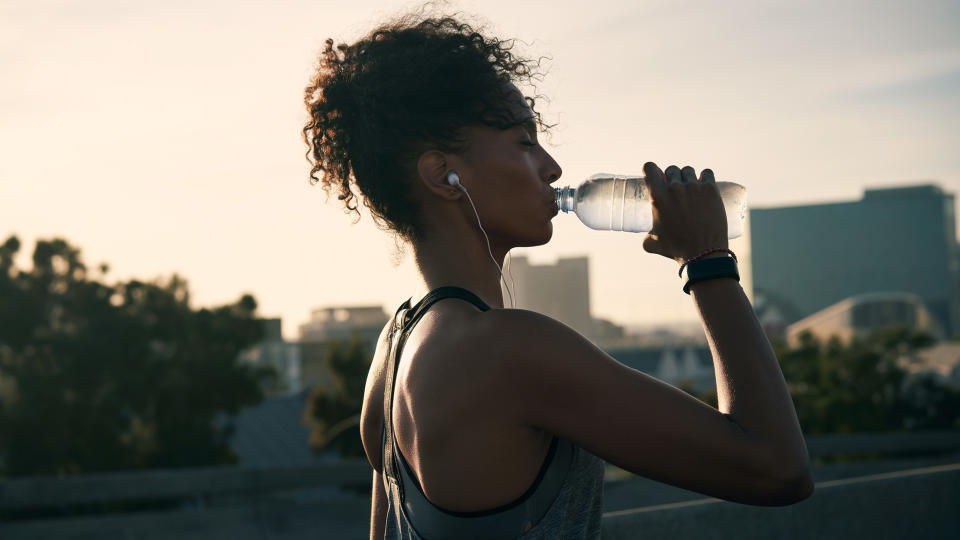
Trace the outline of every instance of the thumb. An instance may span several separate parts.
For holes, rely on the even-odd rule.
[[[661,254],[661,244],[658,236],[654,234],[650,234],[648,233],[645,237],[642,243],[642,247],[646,252],[656,254]]]

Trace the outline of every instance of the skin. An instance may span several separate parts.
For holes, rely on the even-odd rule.
[[[449,299],[435,303],[407,338],[397,375],[393,417],[397,442],[431,502],[447,510],[469,512],[497,507],[520,496],[532,483],[548,451],[552,436],[543,430],[525,425],[510,407],[491,398],[489,378],[476,369],[484,364],[461,348],[471,340],[465,334],[485,314],[464,301]],[[513,108],[516,117],[530,120],[505,130],[483,125],[467,126],[461,131],[469,143],[465,153],[454,154],[431,150],[419,156],[412,192],[422,211],[426,239],[412,245],[419,276],[410,302],[415,303],[429,291],[442,286],[457,285],[475,293],[495,311],[504,308],[498,265],[502,268],[506,253],[514,247],[546,244],[553,235],[552,219],[557,213],[552,185],[563,173],[557,162],[537,141],[536,127],[529,108],[515,86]],[[387,502],[383,484],[380,450],[382,442],[384,380],[389,344],[383,332],[372,363],[365,393],[361,429],[369,461],[374,465],[370,539],[383,538]],[[447,433],[442,448],[423,442],[431,433]],[[468,194],[448,183],[446,174],[455,170]],[[461,413],[465,408],[477,412],[473,419]],[[489,247],[478,223],[478,216],[489,241]],[[463,465],[476,464],[472,471]]]
[[[531,117],[528,123],[505,130],[482,125],[465,127],[463,131],[470,143],[469,148],[462,156],[434,151],[425,152],[418,161],[419,182],[414,182],[414,195],[421,208],[427,234],[425,241],[412,245],[420,278],[413,295],[414,300],[421,298],[430,290],[446,285],[457,285],[472,291],[492,307],[503,308],[498,265],[501,269],[507,252],[514,247],[542,245],[549,241],[553,231],[551,219],[555,214],[554,195],[551,184],[560,178],[562,171],[557,162],[537,141],[536,127]],[[529,117],[529,110],[517,90],[515,106],[516,114]],[[466,193],[447,183],[446,174],[456,170]],[[489,240],[489,248],[478,223],[478,217]]]
[[[719,408],[715,409],[664,382],[622,365],[567,326],[530,310],[504,309],[499,276],[466,194],[447,183],[447,172],[457,171],[476,208],[498,265],[512,247],[544,244],[552,237],[552,185],[561,175],[560,166],[537,142],[531,124],[503,130],[482,126],[465,127],[469,150],[459,155],[430,150],[418,157],[412,190],[423,211],[426,239],[412,246],[419,271],[419,284],[410,301],[415,303],[433,288],[450,285],[464,287],[494,308],[484,313],[460,298],[437,301],[411,331],[399,359],[393,404],[393,423],[397,444],[430,502],[449,511],[471,512],[492,509],[515,500],[532,485],[555,434],[621,468],[658,481],[719,498],[754,505],[788,505],[811,496],[813,489],[807,450],[779,364],[740,285],[730,277],[693,284],[690,294],[702,319],[716,367]],[[668,167],[666,174],[650,162],[643,167],[653,196],[654,228],[644,240],[644,249],[680,262],[709,248],[726,246],[726,233],[717,226],[724,213],[711,172],[697,180],[692,168]],[[361,415],[361,433],[367,457],[373,467],[370,539],[383,539],[387,507],[381,464],[384,388],[389,340],[385,327],[370,366]],[[517,92],[516,112],[530,114]]]

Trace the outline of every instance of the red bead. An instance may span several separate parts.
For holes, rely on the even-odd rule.
[[[682,271],[687,264],[691,262],[699,259],[711,253],[719,251],[727,252],[738,262],[736,255],[733,251],[728,249],[722,248],[715,248],[706,251],[692,258],[685,261],[681,267],[678,275],[682,278]]]

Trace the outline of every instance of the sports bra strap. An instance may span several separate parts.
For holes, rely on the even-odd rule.
[[[449,298],[457,298],[469,301],[482,311],[486,311],[491,309],[485,302],[472,292],[463,288],[454,286],[445,286],[433,290],[429,292],[409,310],[404,315],[403,326],[404,331],[408,331],[422,317],[432,304],[442,299]]]
[[[383,451],[384,448],[391,448],[394,438],[392,422],[392,405],[394,390],[394,383],[399,365],[399,357],[404,343],[409,332],[433,303],[446,298],[459,298],[470,302],[483,312],[491,309],[485,302],[472,292],[463,288],[454,286],[444,286],[430,291],[411,308],[410,305],[411,299],[406,300],[395,312],[389,336],[390,343],[384,394],[384,423],[381,461],[384,471],[383,477],[386,491],[391,491],[388,481],[392,480],[400,486],[401,497],[403,497],[403,484],[399,479],[392,451]]]

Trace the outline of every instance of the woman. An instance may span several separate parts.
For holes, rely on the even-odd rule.
[[[689,292],[702,318],[716,365],[719,411],[679,390],[619,363],[569,327],[540,313],[504,307],[500,285],[502,261],[512,247],[542,245],[550,240],[555,207],[551,185],[561,176],[561,168],[538,142],[537,131],[545,128],[531,98],[524,98],[515,84],[534,77],[536,65],[511,53],[510,43],[489,37],[452,18],[421,19],[411,16],[383,25],[352,45],[327,45],[305,99],[311,118],[303,131],[314,166],[311,174],[355,211],[353,185],[380,225],[393,231],[412,248],[420,274],[417,294],[399,307],[380,337],[366,384],[360,432],[373,470],[370,538],[599,538],[604,461],[648,478],[723,499],[758,505],[786,505],[808,498],[813,489],[805,443],[776,358],[735,275],[710,275],[709,265],[730,267],[725,215],[712,172],[670,166],[664,173],[652,162],[643,167],[653,197],[654,225],[642,248],[687,265]],[[695,280],[697,271],[710,279]]]

